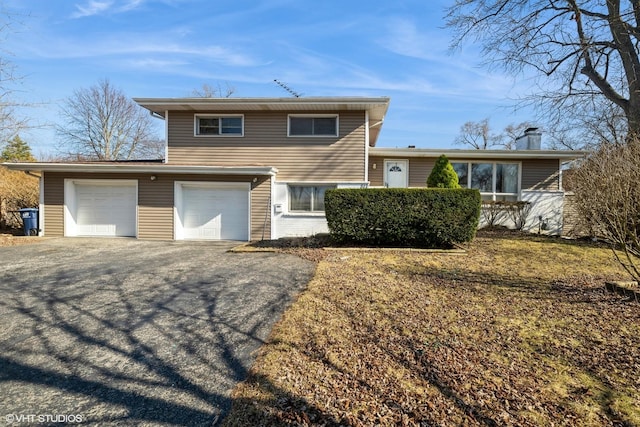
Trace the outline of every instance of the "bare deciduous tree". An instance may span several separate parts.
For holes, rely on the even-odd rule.
[[[494,148],[514,149],[516,139],[523,134],[524,130],[533,126],[528,122],[524,122],[517,124],[509,124],[502,132],[497,134],[492,132],[488,117],[478,122],[469,121],[463,124],[460,129],[460,133],[453,142],[456,144],[469,146],[474,149],[483,150]]]
[[[500,144],[503,148],[508,150],[516,148],[516,140],[524,134],[525,130],[529,128],[536,127],[530,122],[522,122],[518,124],[512,123],[506,126],[502,133],[500,135]]]
[[[16,109],[29,105],[15,100],[14,95],[16,87],[22,80],[22,76],[18,75],[15,64],[10,60],[12,53],[0,47],[0,141],[8,141],[28,126],[27,120],[16,113]],[[16,14],[7,9],[2,1],[0,4],[0,45],[7,38],[9,34],[16,31],[15,27],[22,24],[16,18]]]
[[[572,174],[572,186],[574,190],[577,209],[586,221],[594,234],[606,240],[612,244],[617,259],[635,280],[640,281],[640,187],[637,182],[640,174],[640,139],[629,139],[628,144],[602,144],[599,149],[587,158]]]
[[[485,118],[479,122],[468,121],[461,126],[459,136],[455,139],[454,143],[460,145],[467,145],[475,149],[484,150],[488,149],[495,145],[495,136],[490,133],[489,119]]]
[[[602,144],[626,144],[627,132],[626,118],[620,109],[615,105],[599,97],[593,97],[589,99],[581,99],[575,98],[566,100],[566,104],[571,106],[571,110],[580,112],[577,114],[564,114],[559,111],[553,114],[558,115],[552,120],[553,125],[548,132],[549,147],[553,149],[595,149]]]
[[[533,71],[541,80],[540,88],[526,100],[540,106],[540,113],[548,117],[547,124],[552,126],[572,119],[602,116],[599,110],[603,105],[613,106],[624,119],[623,123],[616,122],[616,133],[640,134],[640,61],[639,52],[640,30],[640,1],[606,0],[456,0],[447,12],[447,25],[455,31],[454,47],[469,39],[481,42],[487,63],[514,73]],[[582,119],[578,123],[591,121]]]
[[[108,80],[103,80],[89,88],[77,89],[72,96],[67,99],[62,108],[61,115],[66,122],[56,128],[61,140],[60,151],[66,156],[89,160],[125,160],[146,158],[150,152],[156,155],[158,140],[152,133],[153,126],[152,117],[121,91],[113,86]]]
[[[226,81],[224,89],[219,82],[215,87],[205,83],[200,88],[192,90],[192,96],[196,97],[209,98],[229,98],[235,93],[236,89],[227,82]]]

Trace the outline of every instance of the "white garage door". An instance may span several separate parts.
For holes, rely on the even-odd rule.
[[[199,183],[195,184],[183,183],[177,189],[177,197],[181,199],[181,203],[176,203],[179,207],[179,224],[180,230],[176,230],[176,239],[225,240],[240,240],[245,241],[249,240],[249,186],[245,183]]]
[[[136,186],[131,184],[123,185],[84,183],[75,183],[75,231],[74,235],[81,236],[136,236]]]

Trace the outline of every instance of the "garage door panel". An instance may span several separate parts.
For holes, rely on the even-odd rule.
[[[182,233],[185,239],[222,240],[248,240],[249,192],[245,189],[182,185]]]
[[[76,235],[83,236],[136,236],[136,187],[132,185],[110,185],[76,184],[76,206],[75,219]]]

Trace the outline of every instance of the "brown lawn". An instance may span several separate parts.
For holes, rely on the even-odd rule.
[[[223,425],[389,425],[640,426],[640,304],[604,290],[604,279],[627,279],[608,249],[588,244],[521,236],[478,237],[465,255],[439,254],[401,251],[325,251],[318,249],[287,249],[295,253],[320,260],[314,279],[278,323],[268,344],[263,347],[247,381],[233,390],[234,405]]]
[[[22,244],[27,244],[36,243],[42,241],[42,238],[37,237],[33,236],[16,236],[9,234],[0,234],[0,247],[5,246],[12,246]]]

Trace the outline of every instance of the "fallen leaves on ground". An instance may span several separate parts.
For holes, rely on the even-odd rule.
[[[7,246],[11,246],[23,244],[28,244],[35,243],[41,241],[41,238],[33,236],[17,236],[6,234],[0,234],[0,247]]]
[[[224,425],[481,425],[640,426],[640,305],[604,289],[604,280],[625,278],[609,249],[589,244],[552,239],[499,236],[479,238],[469,246],[467,256],[395,251],[324,251],[320,249],[300,249],[306,257],[320,260],[314,279],[274,329],[269,343],[264,346],[246,382],[237,387],[233,394],[234,405]]]

